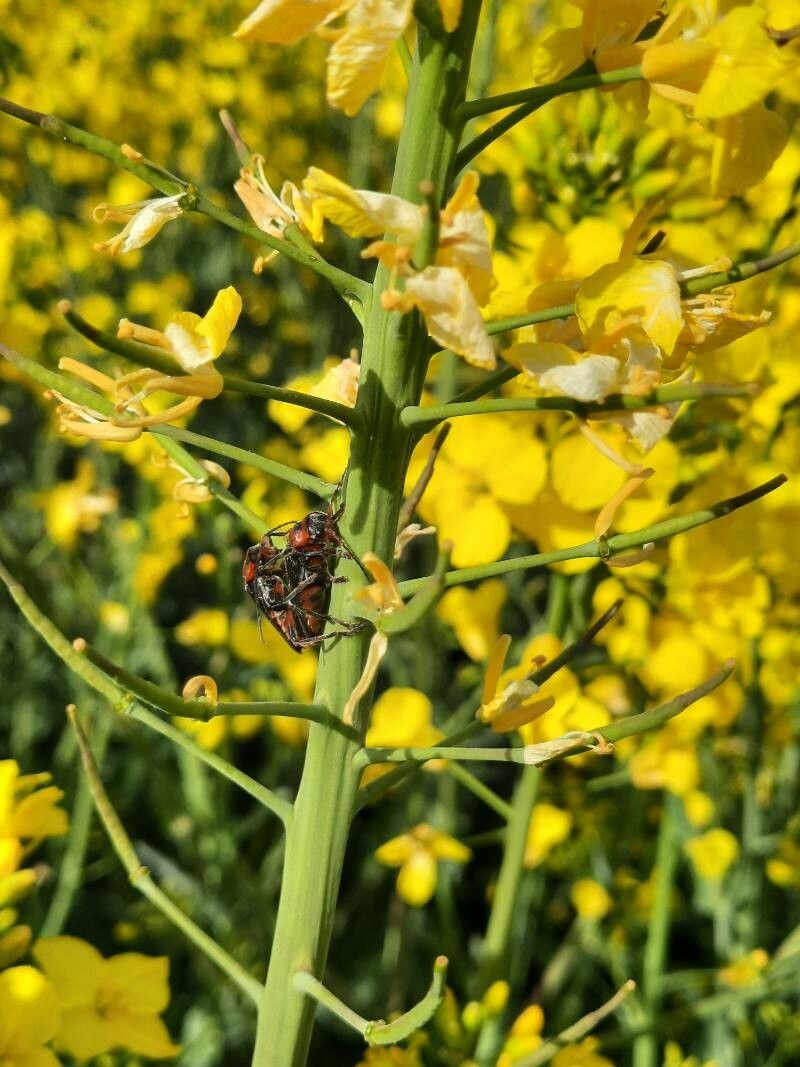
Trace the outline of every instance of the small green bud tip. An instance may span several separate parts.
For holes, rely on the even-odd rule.
[[[57,312],[63,316],[68,315],[72,310],[72,303],[67,299],[62,299],[57,302],[56,307]]]

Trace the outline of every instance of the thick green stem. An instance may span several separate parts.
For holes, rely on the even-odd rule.
[[[679,853],[677,832],[678,798],[668,793],[664,802],[653,877],[653,896],[644,955],[641,993],[648,1020],[652,1022],[658,1014],[661,999],[660,984],[667,957],[667,948],[670,925],[670,905]],[[633,1067],[658,1067],[658,1042],[655,1033],[649,1032],[637,1038],[633,1048]]]
[[[294,985],[293,977],[299,970],[323,978],[332,930],[342,866],[361,773],[353,762],[357,743],[315,724],[311,729],[302,779],[287,837],[284,875],[252,1067],[304,1067],[313,1026],[314,1002]],[[391,562],[412,433],[399,422],[401,408],[419,403],[429,347],[417,317],[386,312],[377,297],[367,310],[357,409],[364,423],[354,429],[342,533],[358,555],[370,550]],[[463,102],[467,70],[480,5],[478,0],[467,0],[456,33],[433,35],[420,27],[392,192],[411,200],[420,200],[420,182],[429,181],[442,196],[452,167],[457,129],[453,111]],[[314,701],[339,716],[362,673],[367,644],[367,635],[341,639],[322,652]],[[331,613],[341,616],[349,596],[347,587],[335,586]],[[389,284],[388,271],[380,266],[375,279],[375,297]],[[363,731],[368,717],[365,697],[355,723]],[[345,562],[341,572],[355,578],[357,568]]]

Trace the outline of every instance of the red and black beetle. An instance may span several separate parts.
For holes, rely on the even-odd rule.
[[[330,505],[327,512],[311,512],[302,520],[272,528],[265,533],[259,543],[247,549],[242,571],[245,589],[255,602],[260,631],[262,614],[295,651],[302,652],[305,648],[318,646],[330,638],[358,633],[366,623],[351,623],[332,617],[329,612],[332,584],[348,579],[334,576],[333,571],[339,558],[356,558],[342,538],[337,524],[344,506],[334,511]],[[274,544],[273,537],[286,536],[286,546],[280,549]],[[340,630],[324,633],[327,622],[338,624]],[[292,527],[284,534],[286,526]]]

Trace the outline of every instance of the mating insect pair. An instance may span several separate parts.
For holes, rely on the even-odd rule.
[[[332,585],[348,579],[333,574],[338,558],[354,559],[361,565],[342,538],[338,525],[344,505],[335,510],[330,504],[327,512],[311,512],[304,519],[283,524],[266,531],[259,543],[247,549],[242,572],[246,590],[255,603],[260,634],[262,614],[270,622],[291,648],[298,652],[320,645],[330,638],[352,635],[362,630],[367,624],[346,622],[329,615]],[[277,537],[286,537],[286,545],[279,549],[272,540]],[[330,621],[341,628],[324,634],[325,627]]]

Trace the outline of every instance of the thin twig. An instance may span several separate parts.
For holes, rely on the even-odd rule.
[[[446,424],[438,432],[432,446],[424,467],[411,491],[401,507],[398,520],[398,534],[408,526],[433,475],[437,458],[443,446],[450,431],[450,426]]]
[[[96,809],[114,849],[128,874],[131,884],[140,892],[255,1003],[259,1002],[262,985],[172,901],[153,880],[148,869],[139,860],[133,845],[112,805],[103,785],[74,705],[70,705],[67,710],[68,717],[75,733],[89,787]]]

